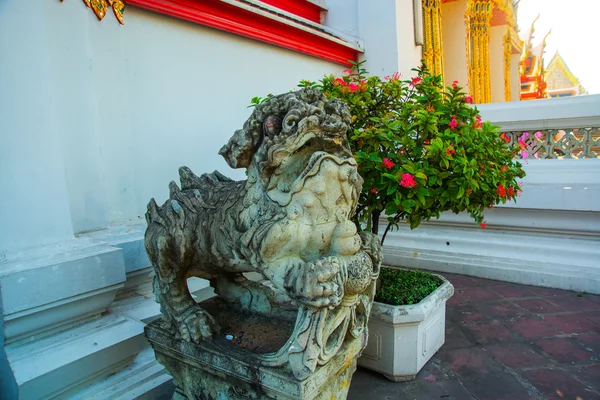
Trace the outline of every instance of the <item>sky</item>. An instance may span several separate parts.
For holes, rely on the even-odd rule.
[[[520,0],[517,15],[520,33],[527,32],[532,22],[539,13],[540,17],[535,25],[533,44],[535,46],[542,40],[544,35],[552,28],[552,32],[548,36],[544,59],[546,65],[550,62],[557,49],[571,71],[580,81],[589,94],[600,94],[600,0]]]

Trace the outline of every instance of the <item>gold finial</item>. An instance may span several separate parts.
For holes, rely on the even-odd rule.
[[[102,20],[108,11],[109,8],[112,7],[114,15],[120,24],[123,24],[123,15],[125,7],[123,0],[83,0],[83,3],[87,6],[85,7],[91,8],[94,13],[100,21]],[[60,0],[61,2],[64,0]]]

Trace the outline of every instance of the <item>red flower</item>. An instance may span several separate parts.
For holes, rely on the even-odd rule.
[[[346,69],[342,71],[344,74],[348,75],[352,75],[353,73],[353,71],[348,69]]]
[[[473,104],[473,97],[469,95],[467,95],[464,97],[464,101],[470,104]]]
[[[402,178],[400,184],[401,186],[410,188],[414,187],[417,183],[414,178],[411,174],[405,173],[406,174],[402,174]]]
[[[453,147],[450,147],[446,148],[446,154],[448,155],[452,155],[456,153],[456,152]]]
[[[481,228],[486,228],[487,226],[486,222],[485,221],[480,224]]]
[[[482,126],[482,120],[480,116],[476,116],[475,118],[476,120],[474,126],[475,129],[480,129]]]
[[[498,184],[497,189],[497,194],[502,197],[505,197],[506,195],[506,190],[503,186],[502,184]]]
[[[430,143],[430,141],[428,140],[424,140],[423,144],[424,142],[424,145],[429,145]]]
[[[420,77],[416,77],[412,79],[410,83],[411,86],[415,86],[419,84],[423,79]]]
[[[338,86],[340,85],[345,86],[346,84],[346,83],[342,78],[338,77],[332,81],[332,83],[334,86]]]
[[[393,168],[395,166],[394,162],[393,162],[388,158],[383,158],[382,162],[384,167],[384,168],[389,169]]]
[[[456,88],[457,87],[459,82],[456,80],[454,80],[452,84],[452,88]]]
[[[510,139],[508,135],[505,134],[507,133],[501,133],[500,137],[508,144],[510,141]]]
[[[509,187],[507,191],[508,195],[508,196],[512,198],[514,195],[514,189],[511,185],[511,187]]]
[[[452,119],[449,124],[449,126],[451,129],[455,129],[458,125],[458,123],[456,119],[456,115],[454,115],[453,114]]]
[[[374,195],[375,194],[377,193],[377,190],[374,188],[372,188],[371,191]]]
[[[350,90],[350,92],[355,92],[359,89],[357,84],[355,83],[350,83],[348,86],[348,87]]]

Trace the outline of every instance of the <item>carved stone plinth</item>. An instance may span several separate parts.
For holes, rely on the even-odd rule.
[[[245,318],[236,313],[224,308],[222,304],[215,306],[216,298],[201,303],[202,308],[215,312],[215,318],[231,335],[232,341],[223,336],[203,341],[198,344],[175,338],[168,331],[160,328],[160,321],[156,321],[146,326],[146,334],[155,351],[156,357],[173,376],[177,387],[173,399],[331,399],[342,399],[346,398],[352,376],[356,369],[357,359],[365,344],[366,334],[346,342],[331,360],[303,380],[298,380],[289,367],[271,367],[263,365],[265,356],[270,354],[263,352],[278,348],[294,330],[294,321],[286,316],[273,318],[257,315],[249,315]],[[279,331],[272,328],[278,325]]]

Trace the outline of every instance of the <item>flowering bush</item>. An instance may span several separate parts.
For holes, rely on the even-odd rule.
[[[430,75],[424,68],[416,69],[417,77],[402,81],[399,73],[384,77],[368,76],[361,63],[354,63],[352,69],[344,71],[344,77],[325,76],[320,82],[301,81],[300,86],[319,87],[328,98],[340,98],[347,103],[353,116],[348,138],[358,164],[359,172],[364,180],[363,190],[360,196],[355,223],[379,234],[379,217],[384,214],[389,222],[382,238],[402,220],[407,220],[412,228],[433,217],[439,218],[441,212],[450,211],[456,213],[467,211],[482,228],[486,226],[483,214],[486,208],[515,199],[521,189],[516,179],[525,176],[521,163],[513,161],[519,147],[510,148],[495,126],[482,120],[471,96],[464,94],[456,81],[449,87],[443,87],[442,77]]]

